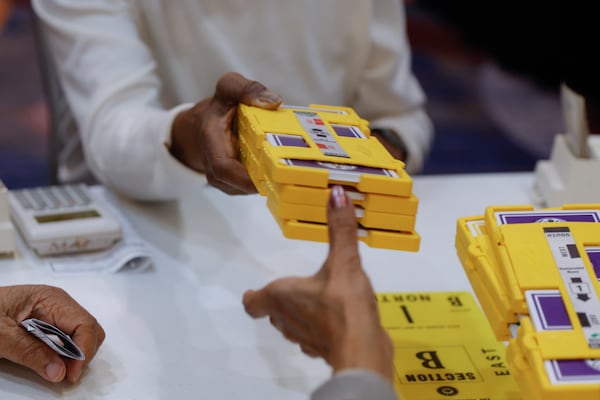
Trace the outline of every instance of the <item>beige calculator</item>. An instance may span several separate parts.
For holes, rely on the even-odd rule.
[[[119,222],[103,204],[95,200],[86,184],[74,184],[13,190],[9,192],[9,201],[11,217],[15,225],[20,232],[25,242],[37,253],[42,256],[95,251],[109,248],[121,239],[122,231]]]

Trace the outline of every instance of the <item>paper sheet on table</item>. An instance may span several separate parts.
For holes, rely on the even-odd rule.
[[[150,248],[138,234],[128,221],[118,209],[110,204],[105,198],[101,188],[97,187],[91,187],[90,192],[98,202],[102,202],[110,210],[121,225],[123,233],[122,240],[109,249],[103,251],[55,257],[51,257],[46,259],[52,271],[58,274],[79,274],[95,272],[96,273],[115,273],[121,271],[142,271],[148,269],[152,264]]]

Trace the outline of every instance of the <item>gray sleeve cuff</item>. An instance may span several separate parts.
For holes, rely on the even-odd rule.
[[[397,396],[391,383],[380,375],[371,371],[355,369],[348,369],[338,373],[313,392],[310,400],[400,400]]]

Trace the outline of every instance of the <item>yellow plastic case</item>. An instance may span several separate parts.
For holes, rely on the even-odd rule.
[[[375,137],[369,136],[367,122],[350,114],[342,115],[324,111],[317,107],[330,107],[326,106],[311,105],[308,109],[282,108],[275,110],[267,110],[240,104],[238,111],[238,132],[248,151],[253,152],[259,165],[276,183],[326,188],[331,184],[341,184],[354,187],[361,192],[386,194],[397,196],[411,196],[412,180],[404,169],[404,163],[394,158]],[[309,132],[299,119],[296,112],[304,113],[309,112],[317,116],[310,121],[318,120],[319,130],[328,142],[318,142],[313,132]],[[266,139],[269,133],[282,136],[289,135],[303,139],[306,146],[280,145],[274,146]],[[338,135],[333,127],[339,124],[355,127],[362,132],[362,137],[355,136],[351,137]],[[335,146],[344,156],[324,154],[326,145]],[[380,175],[365,172],[379,170]]]
[[[535,336],[534,329],[529,318],[523,318],[517,337],[511,340],[507,348],[506,355],[507,362],[521,392],[524,399],[537,400],[596,400],[600,399],[600,386],[596,383],[558,384],[550,384],[546,367],[548,359],[543,356],[540,346],[535,343]],[[568,347],[567,343],[560,343],[561,347]]]
[[[512,336],[510,327],[518,323],[518,317],[510,306],[506,290],[498,274],[499,268],[493,256],[493,250],[486,231],[483,215],[459,218],[457,226],[456,245],[457,253],[473,289],[487,317],[493,332],[498,340],[503,341],[507,340]]]
[[[295,185],[282,185],[270,181],[260,165],[254,153],[249,149],[245,140],[240,137],[240,144],[242,160],[253,182],[261,195],[267,196],[266,184],[272,188],[272,192],[276,193],[278,197],[277,202],[306,206],[326,207],[331,189],[326,189]],[[353,204],[371,212],[411,215],[416,215],[418,207],[418,198],[414,195],[403,197],[369,193],[361,193],[350,187],[346,187],[346,192]]]
[[[502,207],[492,206],[486,208],[485,219],[487,230],[492,242],[497,264],[500,266],[500,276],[508,293],[508,298],[516,314],[528,314],[524,293],[528,290],[557,288],[560,284],[555,269],[548,270],[548,265],[554,266],[554,262],[543,234],[543,227],[556,227],[559,222],[547,222],[497,225],[496,212],[528,212],[535,211],[533,206],[521,206]],[[578,240],[584,242],[600,242],[600,223],[596,224],[577,222],[561,223],[578,231]],[[600,210],[600,204],[580,204],[576,205],[565,205],[560,208],[546,208],[548,212],[564,210],[574,211],[579,210]],[[588,261],[588,268],[592,269]]]
[[[415,232],[401,232],[359,228],[358,239],[371,247],[376,248],[411,251],[416,252],[419,250],[420,242],[420,236]],[[285,237],[293,239],[307,240],[321,242],[328,242],[328,228],[326,224],[314,223],[295,220],[286,220],[278,217],[267,203],[268,207],[279,226]]]
[[[466,217],[458,220],[456,243],[459,258],[497,337],[502,340],[507,336],[507,328],[518,316],[519,326],[509,342],[507,355],[508,363],[525,398],[533,400],[560,399],[600,400],[600,312],[600,283],[585,249],[600,246],[600,224],[595,213],[600,210],[600,204],[577,204],[537,211],[531,206],[487,207],[483,217]],[[539,293],[548,290],[562,300],[563,318],[568,319],[568,328],[535,327],[534,320],[541,324],[550,313],[542,309],[529,310],[526,293]],[[530,216],[531,221],[520,223],[499,223],[499,213]],[[562,212],[595,214],[591,222],[567,221]],[[549,215],[536,220],[529,215],[535,211]],[[582,365],[587,369],[584,373],[569,375],[569,371],[583,370]],[[557,373],[559,364],[564,369]]]
[[[377,212],[398,214],[413,215],[417,214],[418,204],[418,198],[414,195],[403,197],[359,192],[350,187],[345,187],[346,192],[354,204],[368,210]],[[287,203],[317,206],[321,206],[326,205],[329,198],[330,189],[318,188],[304,186],[284,184],[277,184],[271,181],[269,183],[277,194],[278,193],[280,201]]]
[[[309,222],[327,223],[327,204],[316,206],[290,203],[282,202],[278,194],[270,184],[268,179],[265,179],[265,186],[268,206],[279,219],[298,220]],[[415,231],[416,215],[411,215],[387,213],[378,212],[357,208],[357,218],[359,223],[365,228],[398,231]]]
[[[268,198],[267,205],[287,238],[328,242],[326,219],[326,208],[330,185],[339,184],[351,189],[347,192],[355,203],[363,207],[361,220],[365,226],[359,232],[359,239],[372,247],[418,251],[420,238],[414,230],[418,200],[412,193],[412,179],[404,170],[404,163],[393,158],[375,137],[371,137],[367,121],[359,117],[351,108],[316,105],[305,107],[283,107],[275,111],[240,105],[237,117],[241,159],[260,194]],[[323,147],[336,154],[323,154]],[[389,210],[404,210],[400,214]]]
[[[251,150],[251,148],[244,137],[240,136],[239,138],[240,152],[241,160],[258,191],[262,196],[266,196],[265,181],[264,183],[265,173],[257,157],[259,157],[256,152]]]
[[[395,231],[414,231],[416,217],[407,215],[378,213],[357,208],[357,218],[359,223],[364,227],[370,229],[377,229]],[[308,222],[327,223],[327,207],[308,206],[296,204],[278,202],[271,196],[267,197],[268,206],[278,218],[290,220],[299,220]]]
[[[310,154],[304,149],[285,147],[274,147],[264,144],[262,162],[267,173],[272,180],[280,184],[291,184],[326,188],[333,184],[337,184],[354,187],[360,192],[384,194],[396,196],[410,196],[412,192],[412,179],[404,170],[402,161],[387,159],[392,163],[385,166],[379,165],[369,165],[365,162],[355,161],[351,162],[328,156],[320,156],[314,152]],[[339,165],[346,165],[352,168],[363,165],[384,170],[392,171],[398,176],[379,176],[355,173],[347,179],[339,179],[332,175],[344,169]],[[281,159],[307,160],[325,166],[331,166],[330,170],[282,164]],[[375,158],[380,157],[383,161],[386,157],[391,157],[376,138],[371,138],[370,143],[372,152]]]
[[[238,134],[247,138],[250,144],[259,149],[265,138],[265,133],[296,134],[304,131],[302,127],[294,115],[294,111],[313,111],[319,114],[328,125],[345,125],[357,127],[365,136],[369,137],[370,133],[369,124],[367,120],[360,118],[352,108],[348,107],[326,105],[316,104],[312,104],[307,107],[291,106],[282,106],[277,110],[269,110],[251,106],[239,104],[237,114]]]

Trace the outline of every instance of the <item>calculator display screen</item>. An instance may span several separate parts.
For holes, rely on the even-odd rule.
[[[77,219],[94,218],[100,217],[100,214],[95,210],[86,210],[84,211],[73,212],[67,213],[61,213],[45,215],[40,215],[34,217],[38,223],[45,223],[63,221],[73,220]]]

